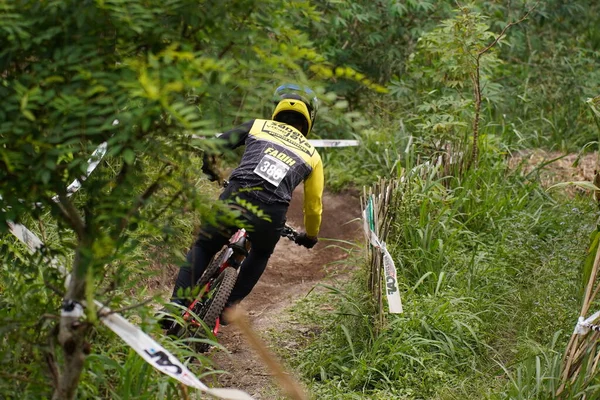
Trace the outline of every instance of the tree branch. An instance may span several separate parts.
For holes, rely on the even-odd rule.
[[[139,196],[134,204],[124,217],[121,220],[117,229],[114,234],[116,238],[127,226],[131,218],[142,206],[160,187],[159,181],[162,179],[160,178],[149,186],[143,194]]]
[[[51,289],[54,293],[62,298],[63,296],[64,298],[64,292],[55,286],[48,280],[44,278],[44,283],[47,288]]]
[[[58,339],[63,351],[64,357],[64,367],[58,381],[53,394],[52,400],[71,400],[75,398],[80,377],[84,366],[86,354],[86,346],[85,337],[91,325],[80,323],[78,316],[70,316],[63,315],[61,318]],[[78,279],[73,276],[73,280]]]
[[[63,303],[59,326],[58,341],[62,347],[63,359],[63,366],[62,373],[52,396],[52,400],[71,400],[75,398],[80,377],[85,363],[86,351],[89,347],[85,340],[86,335],[91,325],[80,322],[83,312],[80,302],[84,299],[86,286],[86,274],[92,263],[89,254],[89,249],[93,243],[91,239],[83,229],[75,254],[70,281]]]
[[[119,314],[125,311],[126,311],[144,306],[152,302],[154,300],[152,298],[145,300],[142,302],[134,304],[134,305],[123,307],[119,309],[113,310],[106,312],[107,311],[102,311],[102,309],[98,310],[98,315],[100,318],[105,317],[112,314]]]
[[[10,379],[20,381],[26,383],[36,383],[36,381],[32,380],[32,379],[14,374],[11,374],[0,371],[0,377],[7,378],[5,379]]]
[[[169,168],[166,174],[161,176],[153,183],[147,188],[143,194],[139,196],[134,204],[124,217],[122,218],[120,223],[117,229],[113,234],[114,238],[118,237],[122,231],[126,228],[131,218],[143,205],[160,187],[160,182],[167,176],[172,175],[172,169]]]
[[[59,201],[57,203],[63,215],[70,226],[75,232],[80,240],[84,237],[85,233],[85,224],[83,220],[65,193],[58,194]]]
[[[477,52],[475,59],[475,70],[471,77],[473,84],[473,89],[475,101],[475,113],[472,126],[473,134],[473,142],[472,146],[471,157],[468,161],[467,166],[468,170],[474,162],[476,165],[478,161],[478,151],[479,130],[481,107],[482,100],[480,62],[482,56],[493,48],[506,33],[509,28],[524,21],[539,4],[542,0],[538,0],[519,20],[508,23],[502,30],[498,36],[489,44],[485,47]]]
[[[513,26],[519,24],[524,21],[539,4],[542,0],[538,0],[523,16],[523,17],[516,21],[514,21],[506,25],[497,37],[487,46],[483,49],[478,52],[478,58],[484,54],[497,44],[501,38],[505,35],[508,29]]]
[[[218,58],[219,60],[223,58],[233,47],[236,43],[232,40],[228,45],[226,45],[224,49],[218,54]],[[239,25],[240,26],[244,25],[248,19],[250,15],[252,15],[254,11],[253,7],[249,12],[245,14],[244,18]]]
[[[57,364],[55,358],[53,349],[52,352],[45,352],[45,360],[52,379],[52,384],[54,388],[58,387],[61,380],[61,375]]]
[[[172,197],[168,204],[166,205],[160,210],[151,217],[150,220],[152,222],[156,221],[167,209],[171,208],[171,207],[183,192],[183,190],[178,190]]]

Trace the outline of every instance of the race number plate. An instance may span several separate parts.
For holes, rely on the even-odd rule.
[[[278,187],[281,182],[286,175],[289,170],[289,166],[283,162],[269,155],[264,155],[253,172],[266,180],[277,187]]]

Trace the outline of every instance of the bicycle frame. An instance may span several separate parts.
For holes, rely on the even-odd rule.
[[[196,327],[201,327],[201,323],[194,318],[189,311],[189,310],[194,308],[198,302],[202,302],[207,298],[205,297],[210,291],[213,280],[227,267],[233,267],[238,270],[250,250],[251,245],[246,230],[241,228],[232,235],[223,256],[224,261],[212,277],[201,290],[200,293],[188,307],[183,316],[183,319],[187,322]],[[217,335],[220,327],[220,320],[218,318],[214,328],[212,331],[214,335]]]
[[[237,279],[235,274],[239,274],[239,269],[249,253],[251,244],[246,230],[242,228],[237,230],[231,237],[228,244],[212,259],[204,273],[197,283],[200,287],[200,292],[186,309],[182,316],[183,320],[192,327],[198,329],[204,327],[203,320],[207,312],[211,312],[210,326],[213,333],[216,337],[221,325],[221,316],[217,313],[222,313],[223,307],[226,303],[218,303],[218,309],[213,308],[213,300],[218,299],[222,302],[223,300],[221,289],[214,285],[221,285],[224,279],[227,279],[229,291],[233,288]],[[282,237],[285,237],[295,242],[299,234],[292,227],[285,225],[280,232]],[[179,330],[175,335],[180,336]]]

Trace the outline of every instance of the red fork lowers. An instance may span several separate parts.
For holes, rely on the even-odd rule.
[[[186,311],[183,316],[184,321],[188,322],[192,325],[196,327],[201,327],[201,324],[193,317],[189,311]],[[219,330],[221,324],[220,323],[220,317],[218,317],[215,326],[212,331],[215,336],[216,336]],[[198,299],[196,299],[189,305],[188,309],[194,309],[194,308],[197,302],[198,304]],[[205,288],[205,292],[209,290],[210,288],[208,283]]]

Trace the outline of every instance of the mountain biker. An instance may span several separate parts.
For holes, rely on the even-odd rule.
[[[245,150],[240,163],[229,176],[229,183],[219,198],[233,208],[242,211],[247,225],[248,235],[252,243],[251,250],[241,266],[239,276],[229,299],[228,306],[239,302],[250,293],[262,274],[277,243],[286,220],[286,214],[294,189],[304,180],[304,231],[295,242],[310,249],[317,243],[321,221],[324,180],[322,161],[317,151],[306,138],[314,126],[318,103],[315,93],[310,89],[286,83],[275,90],[276,105],[270,120],[260,119],[251,120],[218,136],[225,147],[233,149],[245,144]],[[187,263],[180,268],[172,295],[171,301],[186,306],[191,302],[189,291],[198,280],[215,254],[226,244],[233,233],[239,228],[239,224],[233,223],[214,225],[204,223],[196,240],[187,256]],[[205,165],[204,172],[216,178],[209,165]]]

